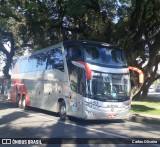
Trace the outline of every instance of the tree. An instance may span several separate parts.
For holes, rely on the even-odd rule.
[[[119,45],[123,47],[128,55],[129,66],[130,65],[135,66],[140,68],[143,72],[145,76],[145,81],[143,85],[139,86],[137,85],[139,91],[137,95],[142,94],[140,96],[142,99],[147,97],[148,89],[153,82],[160,77],[157,73],[158,65],[160,62],[159,54],[160,52],[160,41],[159,43],[160,35],[160,22],[159,18],[160,14],[160,1],[154,0],[155,1],[143,0],[141,1],[137,0],[133,1],[129,1],[121,0],[121,4],[122,4],[119,8],[119,12],[121,12],[120,19],[116,27],[116,31],[115,35],[119,36],[118,37],[117,40]],[[138,62],[136,60],[138,56],[141,60],[142,61]],[[146,51],[149,50],[149,54],[147,56]],[[146,63],[146,65],[143,64]],[[120,30],[118,29],[121,28]]]
[[[0,34],[0,49],[6,56],[6,66],[4,69],[5,76],[9,76],[7,74],[10,64],[12,58],[15,53],[22,53],[28,46],[34,51],[60,41],[71,39],[80,39],[95,40],[115,44],[123,48],[126,52],[130,66],[135,66],[141,69],[145,74],[145,84],[141,85],[135,85],[136,91],[143,95],[140,96],[145,98],[147,94],[147,91],[152,82],[158,78],[157,71],[159,62],[160,38],[160,22],[159,18],[160,12],[160,2],[157,0],[152,1],[148,0],[115,0],[111,1],[101,0],[52,0],[48,1],[44,0],[30,0],[26,1],[16,0],[8,0],[4,1],[0,0],[0,23],[1,27]],[[5,51],[4,42],[11,41],[11,52]],[[137,62],[137,58],[139,58],[139,62]],[[146,53],[148,50],[148,56]]]
[[[10,31],[7,26],[9,16],[10,17],[16,19],[18,19],[16,15],[13,12],[12,14],[12,10],[8,7],[10,6],[6,5],[4,1],[0,1],[0,23],[1,27],[0,32],[0,51],[4,53],[7,59],[6,63],[4,67],[3,72],[6,78],[10,78],[9,72],[9,68],[11,64],[12,60],[12,58],[14,55],[15,48],[14,47],[14,42],[13,33],[11,32]],[[11,50],[9,51],[5,48],[4,44],[8,42],[9,40],[11,44]]]

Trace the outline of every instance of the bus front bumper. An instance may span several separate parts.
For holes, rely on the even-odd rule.
[[[106,111],[102,111],[94,109],[87,107],[84,110],[84,118],[87,119],[91,120],[94,119],[106,120],[111,119],[125,119],[129,118],[130,112],[130,107],[126,108],[118,108],[112,109],[112,108],[110,109],[106,108]]]

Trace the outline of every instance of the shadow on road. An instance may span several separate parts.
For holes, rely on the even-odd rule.
[[[7,103],[8,109],[5,109],[4,105],[5,104],[0,102],[0,111],[8,111],[7,115],[2,116],[0,120],[0,123],[5,125],[0,127],[0,138],[4,137],[9,138],[38,138],[43,140],[43,138],[49,138],[46,140],[50,143],[53,143],[54,141],[54,145],[50,144],[48,144],[42,145],[47,147],[52,146],[57,147],[62,146],[66,144],[66,146],[65,147],[71,146],[68,143],[75,147],[80,146],[91,146],[86,144],[92,144],[93,142],[95,147],[99,144],[103,144],[104,142],[104,146],[106,146],[105,141],[109,141],[107,143],[108,146],[108,143],[113,144],[115,144],[115,140],[109,138],[115,138],[117,137],[111,134],[116,131],[116,134],[123,134],[122,132],[127,130],[127,124],[125,121],[121,120],[86,120],[76,119],[72,117],[68,120],[64,122],[59,121],[55,118],[51,119],[46,119],[42,117],[36,117],[36,115],[31,115],[34,114],[42,113],[50,116],[48,117],[53,116],[57,117],[57,114],[52,112],[39,109],[35,108],[31,108],[24,113],[24,111],[17,111],[13,109],[9,109],[11,108],[15,108],[15,106],[11,103],[12,104]],[[137,126],[130,126],[129,130],[130,134],[132,131],[137,129]],[[139,126],[139,130],[144,132],[146,128],[141,128],[143,127]],[[152,131],[154,131],[152,127],[148,125],[147,127]],[[113,128],[108,130],[108,126],[111,126],[112,123]],[[113,127],[115,126],[119,125],[120,123],[120,125],[119,129]],[[80,143],[84,143],[83,145]],[[128,134],[125,135],[128,136]],[[119,141],[121,140],[116,140]]]
[[[82,119],[69,116],[68,119],[68,121],[79,124],[88,125],[103,124],[118,123],[125,123],[125,120],[114,119],[110,120],[104,120],[106,119],[102,120],[86,120]],[[30,107],[29,107],[28,111],[34,111],[34,113],[42,113],[53,116],[58,117],[59,117],[58,113],[56,113],[49,111],[36,108]]]

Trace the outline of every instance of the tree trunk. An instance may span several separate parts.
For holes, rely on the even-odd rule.
[[[11,48],[9,53],[6,49],[3,49],[2,51],[6,56],[6,64],[3,69],[3,73],[6,78],[9,79],[10,79],[9,70],[11,66],[13,55],[14,57],[15,51],[14,42],[13,33],[11,32],[3,32],[4,37],[9,37],[10,38]]]
[[[151,77],[146,79],[144,83],[140,89],[139,91],[134,97],[135,100],[143,100],[147,98],[147,96],[149,88],[155,80],[156,80],[154,76]]]

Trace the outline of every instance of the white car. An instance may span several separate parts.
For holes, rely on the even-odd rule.
[[[158,85],[155,90],[156,92],[160,92],[160,85]]]
[[[148,92],[151,93],[156,91],[156,89],[155,85],[151,85]]]

